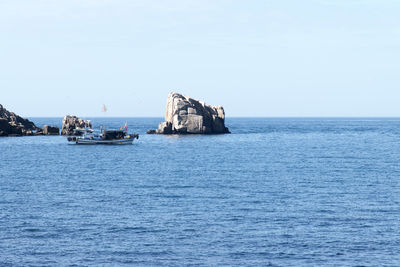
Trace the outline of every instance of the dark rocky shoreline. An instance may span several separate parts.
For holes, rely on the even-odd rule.
[[[23,136],[46,135],[59,135],[59,127],[45,125],[43,129],[38,127],[31,121],[27,119],[21,117],[14,113],[7,110],[0,103],[0,136]]]
[[[0,137],[33,136],[37,136],[60,135],[60,129],[56,126],[45,125],[41,128],[37,126],[31,121],[27,119],[21,117],[14,113],[7,110],[0,103]],[[63,118],[61,135],[72,135],[75,129],[82,129],[88,127],[93,127],[90,121],[81,119],[74,116],[68,115]]]

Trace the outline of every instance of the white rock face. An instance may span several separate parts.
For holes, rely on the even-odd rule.
[[[204,102],[193,99],[174,92],[169,94],[166,107],[165,118],[165,122],[161,123],[156,133],[161,134],[218,134],[229,133],[229,129],[225,127],[225,113],[222,106],[207,106]]]
[[[74,116],[69,115],[65,116],[63,120],[62,125],[61,135],[72,135],[75,129],[79,129],[92,128],[92,125],[90,121],[88,120],[84,120],[75,116]]]

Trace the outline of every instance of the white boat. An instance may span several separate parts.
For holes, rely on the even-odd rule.
[[[82,134],[81,136],[72,136],[68,137],[68,141],[76,144],[83,145],[93,145],[98,144],[111,145],[115,145],[132,144],[134,140],[139,138],[139,134],[127,134],[126,126],[125,124],[125,128],[121,127],[121,130],[101,130],[101,134],[95,134],[93,130],[91,129],[79,130],[75,132]]]

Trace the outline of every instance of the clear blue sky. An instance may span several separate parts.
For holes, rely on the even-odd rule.
[[[400,0],[307,0],[303,1],[233,0],[151,0],[0,0],[0,101],[6,108],[24,116],[62,116],[69,114],[84,116],[102,116],[101,107],[104,102],[109,108],[107,116],[163,116],[166,98],[171,90],[204,100],[207,104],[223,105],[228,116],[400,116]]]

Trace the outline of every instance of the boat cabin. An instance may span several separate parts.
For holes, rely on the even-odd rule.
[[[106,140],[122,139],[126,136],[126,132],[122,130],[107,130],[103,132],[103,138]]]

